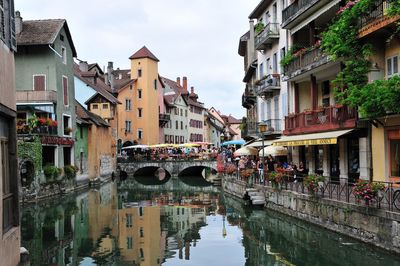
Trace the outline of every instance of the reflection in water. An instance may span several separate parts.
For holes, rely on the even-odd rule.
[[[178,265],[185,263],[184,265],[365,265],[399,265],[396,257],[379,252],[367,246],[276,213],[261,211],[250,211],[235,199],[221,195],[214,186],[194,187],[173,178],[166,183],[158,186],[144,185],[135,181],[125,182],[118,185],[110,184],[75,197],[64,198],[57,202],[50,202],[23,207],[22,226],[22,245],[31,252],[31,265]]]

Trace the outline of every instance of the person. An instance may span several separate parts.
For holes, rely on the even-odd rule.
[[[261,159],[258,159],[257,163],[257,167],[258,171],[259,181],[260,183],[264,183],[264,165]]]
[[[268,171],[270,172],[274,172],[275,170],[275,162],[272,156],[273,155],[269,155],[267,158],[267,163]]]

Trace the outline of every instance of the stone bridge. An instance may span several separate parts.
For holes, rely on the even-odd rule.
[[[199,175],[204,169],[208,168],[216,171],[217,167],[217,161],[213,160],[198,160],[184,161],[180,160],[176,161],[171,160],[163,161],[127,161],[118,160],[118,168],[122,176],[123,175],[140,175],[153,174],[159,171],[165,171],[166,176],[180,176]]]

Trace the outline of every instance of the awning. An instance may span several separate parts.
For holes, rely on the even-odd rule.
[[[285,136],[280,139],[274,141],[273,144],[275,146],[292,146],[315,145],[324,145],[337,144],[337,138],[343,135],[347,134],[354,129],[345,130],[326,132],[321,133],[307,134],[291,136]]]
[[[255,141],[244,146],[248,147],[252,147],[261,148],[263,145],[262,140],[259,140]],[[264,140],[264,146],[268,146],[273,145],[271,144],[275,141],[273,140]]]

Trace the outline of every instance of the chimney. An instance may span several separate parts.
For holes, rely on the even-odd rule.
[[[104,76],[104,83],[107,85],[111,85],[109,84],[108,73],[105,73]]]
[[[194,94],[194,88],[195,87],[191,86],[191,94]]]
[[[176,82],[179,86],[181,85],[180,81],[180,77],[177,77]]]
[[[16,11],[15,14],[15,28],[16,34],[20,34],[22,32],[23,28],[22,29],[23,25],[23,19],[20,15],[20,11]]]
[[[114,91],[114,83],[113,66],[113,62],[109,61],[108,63],[107,70],[107,79],[108,77],[109,84],[106,85],[110,85],[112,91]]]
[[[182,86],[184,90],[185,93],[189,92],[187,90],[187,77],[184,76],[183,78],[183,82]]]
[[[80,61],[79,63],[79,67],[80,71],[85,72],[89,71],[88,70],[88,63],[85,61]]]

